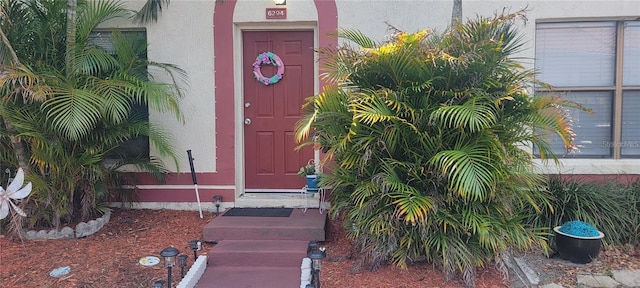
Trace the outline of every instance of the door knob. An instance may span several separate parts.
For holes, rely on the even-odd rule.
[[[251,122],[252,122],[250,118],[246,118],[244,121],[244,124],[247,125],[251,124]]]
[[[245,108],[247,108],[251,106],[250,102],[245,102],[247,103],[244,103]]]

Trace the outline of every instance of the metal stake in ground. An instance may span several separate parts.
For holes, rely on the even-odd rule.
[[[198,205],[199,213],[200,218],[203,218],[203,215],[200,200],[196,176],[193,162],[194,158],[193,159],[191,150],[187,150],[188,158],[191,172],[192,180],[194,184],[195,193]]]

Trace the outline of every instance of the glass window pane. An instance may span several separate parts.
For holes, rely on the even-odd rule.
[[[629,86],[634,85],[640,85],[640,21],[629,21],[624,23],[623,72],[623,85]]]
[[[633,157],[640,156],[640,91],[628,91],[623,93],[623,98],[622,103],[623,107],[622,112],[622,138],[620,144],[622,156]]]
[[[150,149],[148,136],[139,135],[121,143],[119,152],[128,157],[143,157],[148,158]],[[132,49],[140,54],[136,55],[139,60],[147,60],[147,46],[146,31],[138,30],[126,30],[124,31],[118,31],[128,42]],[[114,35],[113,31],[95,31],[91,32],[88,39],[89,43],[97,46],[103,49],[108,53],[116,56],[116,49],[114,46]],[[143,103],[133,102],[132,105],[132,111],[129,119],[137,121],[149,121],[148,103]],[[127,72],[143,80],[147,80],[147,65],[135,65]],[[107,156],[112,158],[116,153]]]
[[[560,87],[591,86],[614,86],[615,64],[616,34],[616,22],[573,22],[571,23],[541,23],[536,25],[536,37],[535,68],[540,73],[538,77],[541,81]]]
[[[565,99],[579,103],[593,110],[594,114],[589,114],[574,108],[568,108],[576,136],[575,142],[579,150],[571,156],[579,157],[610,156],[612,152],[610,143],[612,138],[611,128],[612,114],[612,106],[613,92],[569,92],[565,97]],[[553,152],[559,157],[565,154],[564,146],[561,140],[556,136],[550,141]]]

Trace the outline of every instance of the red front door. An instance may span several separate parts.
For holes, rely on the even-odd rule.
[[[310,146],[298,151],[293,150],[297,145],[294,139],[294,125],[301,117],[301,106],[305,98],[314,95],[313,31],[243,31],[243,74],[244,96],[244,124],[245,190],[249,192],[275,192],[303,188],[305,181],[297,175],[298,169],[314,157]],[[259,54],[269,51],[275,53],[284,63],[285,69],[283,78],[275,84],[265,85],[255,79],[252,65]],[[260,69],[265,78],[276,74],[278,68],[263,63]]]

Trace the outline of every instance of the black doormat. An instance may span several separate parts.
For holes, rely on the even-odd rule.
[[[240,216],[261,217],[289,217],[293,209],[291,208],[233,208],[222,215],[224,216]]]

